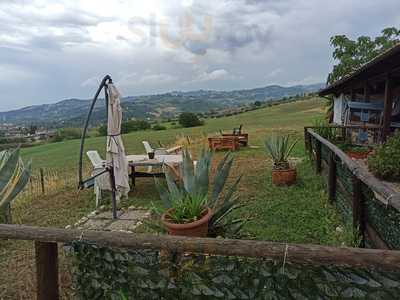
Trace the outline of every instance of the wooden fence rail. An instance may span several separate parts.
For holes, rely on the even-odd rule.
[[[315,159],[315,170],[318,175],[321,171],[322,161],[321,144],[328,149],[328,179],[327,181],[328,197],[331,202],[334,202],[336,198],[337,182],[337,160],[349,170],[352,175],[351,181],[352,183],[352,193],[351,197],[352,203],[353,224],[354,228],[360,232],[362,239],[360,247],[364,245],[366,233],[371,240],[372,240],[376,247],[385,248],[389,248],[386,244],[380,237],[378,233],[368,224],[368,220],[365,211],[365,200],[362,193],[362,183],[366,185],[370,189],[378,196],[376,201],[380,201],[386,206],[390,205],[398,211],[400,211],[400,194],[391,187],[379,180],[358,163],[354,161],[334,144],[319,135],[314,131],[315,127],[305,127],[304,133],[305,137],[305,147]],[[315,140],[315,150],[312,141]]]
[[[265,259],[271,259],[301,264],[324,265],[339,265],[359,268],[378,269],[390,271],[397,270],[400,263],[400,251],[353,248],[340,248],[316,245],[288,244],[263,241],[201,238],[195,238],[164,235],[160,236],[154,235],[135,234],[122,232],[112,232],[35,227],[29,226],[0,224],[0,238],[19,240],[30,240],[35,242],[37,273],[37,300],[59,299],[57,251],[57,243],[68,243],[81,240],[101,246],[132,249],[145,249],[164,250],[179,253],[193,253],[215,255],[246,257]]]

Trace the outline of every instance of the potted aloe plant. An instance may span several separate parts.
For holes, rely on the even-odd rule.
[[[233,220],[228,218],[230,213],[242,206],[238,201],[238,197],[234,196],[240,177],[229,187],[225,189],[225,184],[230,172],[231,167],[233,163],[233,158],[229,152],[218,165],[213,180],[210,180],[210,173],[212,158],[212,152],[208,150],[202,150],[195,168],[189,151],[186,148],[183,152],[183,161],[181,168],[182,184],[175,183],[174,179],[167,166],[164,166],[166,177],[167,186],[160,183],[156,177],[155,181],[165,208],[162,213],[158,212],[161,217],[161,223],[170,235],[179,235],[201,237],[209,236],[210,237],[223,236],[227,234],[233,236],[238,233],[243,226],[246,220],[242,219]]]
[[[279,186],[282,185],[290,185],[296,182],[297,174],[295,167],[291,166],[288,161],[289,156],[291,153],[297,141],[290,142],[289,136],[282,136],[274,135],[266,139],[265,144],[266,151],[269,153],[273,161],[272,174],[272,183]]]

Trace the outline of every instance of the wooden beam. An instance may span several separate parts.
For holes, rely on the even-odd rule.
[[[354,88],[351,88],[350,91],[350,99],[351,101],[355,100],[355,95]]]
[[[372,246],[379,249],[389,249],[389,248],[385,241],[382,240],[382,239],[372,226],[370,226],[367,222],[365,225],[366,238],[371,242],[372,242]]]
[[[388,74],[385,81],[385,87],[384,104],[383,119],[382,138],[383,142],[385,142],[387,138],[387,137],[390,133],[390,129],[392,110],[393,99],[392,94],[392,80]]]
[[[58,252],[57,243],[53,242],[47,242],[35,241],[36,270],[37,288],[37,300],[59,300],[58,272]]]
[[[316,154],[315,161],[315,165],[316,173],[319,174],[321,173],[322,167],[322,146],[320,141],[318,140],[316,140],[316,148],[315,150]]]
[[[336,197],[336,184],[337,178],[336,174],[337,170],[336,165],[335,156],[333,152],[330,152],[329,158],[329,162],[328,169],[329,167],[328,176],[328,198],[330,202],[331,202],[335,201]]]
[[[80,240],[100,246],[130,249],[143,249],[166,250],[181,253],[198,253],[202,254],[247,257],[283,260],[286,256],[286,261],[301,264],[324,265],[341,265],[353,267],[368,268],[387,270],[397,270],[400,263],[400,251],[368,249],[314,245],[292,244],[250,240],[201,238],[163,235],[150,235],[120,232],[95,231],[91,230],[72,230],[57,228],[33,227],[31,226],[0,224],[0,238],[20,240],[33,240],[48,243],[69,243]],[[46,249],[50,255],[55,254]],[[47,275],[54,276],[53,272]]]
[[[353,176],[352,181],[352,205],[353,225],[355,232],[358,232],[362,239],[359,246],[364,247],[365,243],[365,214],[363,197],[362,192],[362,182],[355,176]]]
[[[366,102],[369,102],[370,98],[370,89],[368,83],[368,82],[367,80],[364,84],[364,98]]]

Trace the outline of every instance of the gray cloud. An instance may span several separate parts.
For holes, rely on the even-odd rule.
[[[156,3],[124,0],[116,1],[106,7],[95,2],[59,1],[0,1],[0,92],[2,96],[0,110],[74,97],[90,98],[95,91],[97,82],[106,74],[111,74],[125,95],[156,93],[169,90],[208,89],[233,89],[275,84],[311,83],[324,80],[332,65],[329,37],[336,34],[344,34],[354,37],[362,34],[375,35],[386,26],[400,26],[399,7],[398,0],[329,0],[322,2],[318,0],[299,1],[293,0],[220,0],[184,1],[178,0],[160,1]]]

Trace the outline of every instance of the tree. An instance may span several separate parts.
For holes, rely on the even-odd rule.
[[[183,127],[191,127],[200,126],[204,124],[204,122],[200,120],[196,114],[188,112],[183,112],[185,113],[181,113],[179,117],[179,124]]]
[[[102,124],[98,129],[98,132],[100,136],[107,136],[107,126],[106,124]]]
[[[33,135],[36,134],[37,128],[37,126],[35,125],[30,125],[29,130],[29,134]]]
[[[341,79],[350,74],[374,58],[388,49],[399,43],[400,34],[400,30],[394,27],[390,27],[382,30],[381,35],[376,37],[373,39],[367,36],[361,36],[354,40],[349,39],[346,35],[338,35],[331,37],[330,42],[334,49],[333,54],[333,58],[338,61],[338,64],[334,65],[332,72],[328,75],[327,82],[329,84]]]
[[[258,100],[254,102],[254,106],[259,107],[262,105],[261,101],[258,101]]]

